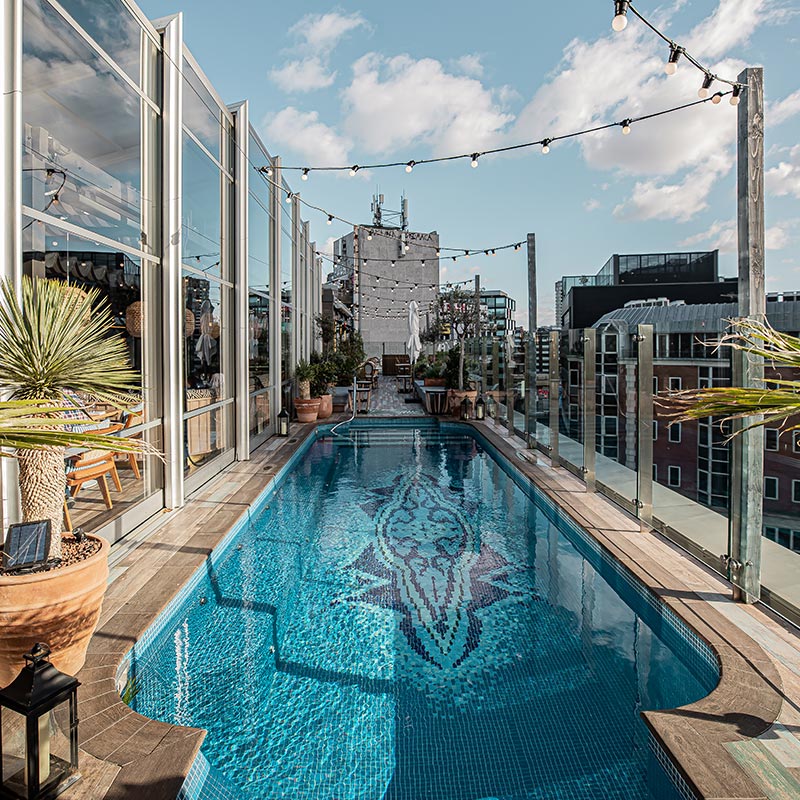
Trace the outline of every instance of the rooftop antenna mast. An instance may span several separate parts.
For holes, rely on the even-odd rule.
[[[408,230],[409,221],[408,216],[408,200],[404,194],[401,198],[401,211],[396,211],[383,208],[385,200],[384,194],[375,194],[372,201],[371,209],[373,213],[373,227],[381,227],[399,229],[404,231]]]

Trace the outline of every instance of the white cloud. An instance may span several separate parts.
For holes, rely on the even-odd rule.
[[[270,79],[280,88],[287,92],[307,92],[329,87],[335,82],[336,72],[330,69],[330,57],[337,44],[347,33],[367,25],[366,19],[358,13],[346,15],[338,12],[331,12],[326,14],[306,14],[288,32],[299,40],[294,52],[302,57],[286,61],[283,66],[272,69],[269,74]]]
[[[286,147],[303,156],[307,163],[317,165],[349,163],[349,152],[352,145],[351,141],[341,136],[331,127],[320,121],[317,111],[303,112],[289,105],[265,122],[265,129],[269,140],[280,146]]]
[[[713,222],[706,230],[682,240],[679,245],[686,247],[706,246],[726,254],[736,253],[738,249],[738,242],[737,229],[735,221],[718,221]],[[791,238],[786,228],[789,223],[782,223],[770,227],[765,230],[765,249],[773,251],[784,249],[790,242]]]
[[[739,47],[748,42],[751,35],[759,25],[779,21],[786,18],[787,12],[779,7],[778,3],[771,0],[721,0],[714,13],[693,30],[690,36],[684,43],[688,51],[697,58],[718,58],[735,47]]]
[[[635,185],[631,197],[615,207],[613,216],[626,220],[674,220],[680,222],[687,222],[696,214],[707,207],[707,198],[718,178],[730,170],[731,163],[726,156],[720,156],[715,159],[711,159],[698,168],[689,172],[681,181],[673,183],[660,183],[654,180],[638,181]]]
[[[308,14],[303,17],[291,28],[289,32],[299,37],[307,48],[313,52],[323,51],[328,52],[333,49],[346,34],[361,27],[367,27],[367,21],[360,13],[344,14],[337,12],[331,12],[324,14]]]
[[[768,193],[777,196],[783,196],[792,195],[800,200],[800,145],[795,145],[789,152],[789,160],[780,162],[777,166],[766,171],[765,176],[765,187]]]
[[[481,56],[477,54],[466,54],[452,62],[456,71],[473,78],[481,78],[484,72]]]
[[[421,141],[427,143],[436,154],[459,152],[467,148],[485,149],[498,141],[502,130],[514,118],[505,112],[496,93],[474,78],[448,73],[438,60],[427,58],[416,60],[407,55],[389,58],[371,52],[354,63],[352,83],[343,91],[343,112],[346,128],[353,138],[358,138],[366,151],[375,153],[399,150]]]
[[[270,78],[278,87],[287,92],[306,92],[331,86],[335,79],[336,73],[329,70],[319,57],[314,56],[305,59],[288,61],[283,67],[270,70]]]
[[[769,126],[778,125],[794,116],[800,112],[800,90],[797,90],[783,99],[772,103],[768,104],[765,116],[766,122]]]
[[[584,202],[583,206],[586,211],[589,212],[599,209],[601,205],[600,201],[595,198],[592,198]]]

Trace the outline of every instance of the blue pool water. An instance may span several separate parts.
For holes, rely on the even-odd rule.
[[[347,436],[318,439],[298,460],[260,511],[219,552],[181,600],[133,651],[130,662],[139,690],[132,705],[146,716],[208,729],[203,754],[233,796],[251,799],[378,800],[669,799],[679,797],[652,756],[641,711],[687,704],[709,693],[719,678],[712,656],[679,624],[532,489],[508,464],[495,460],[488,445],[458,426],[422,424],[353,428]]]

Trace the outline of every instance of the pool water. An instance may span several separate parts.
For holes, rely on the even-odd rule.
[[[131,660],[138,690],[132,704],[140,714],[208,730],[202,752],[236,797],[335,800],[485,800],[678,798],[653,757],[640,711],[688,704],[709,693],[719,678],[711,656],[578,531],[566,523],[508,466],[491,455],[489,445],[456,425],[422,423],[395,427],[353,427],[347,435],[319,438],[298,460],[274,493],[172,611],[157,634],[136,647]]]

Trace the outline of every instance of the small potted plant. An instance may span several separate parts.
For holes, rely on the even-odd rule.
[[[311,382],[311,396],[320,398],[320,404],[317,417],[320,420],[329,418],[333,412],[333,396],[331,392],[331,386],[335,384],[338,373],[338,365],[330,359],[322,357],[313,364],[315,371],[314,377]]]
[[[446,387],[446,381],[442,374],[442,370],[441,365],[434,363],[428,366],[423,373],[424,385],[426,387]]]
[[[461,409],[461,404],[465,398],[473,405],[477,399],[477,389],[468,388],[468,364],[462,355],[460,347],[454,347],[448,352],[444,370],[445,384],[448,390],[448,406],[451,413],[458,415]]]
[[[316,422],[320,405],[320,397],[312,398],[311,393],[311,382],[316,378],[316,366],[301,358],[295,369],[295,377],[297,393],[294,404],[298,421],[302,423]]]

